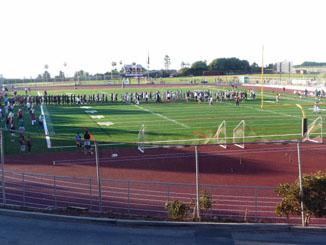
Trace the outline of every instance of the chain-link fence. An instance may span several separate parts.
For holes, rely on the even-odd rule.
[[[44,164],[32,159],[26,160],[23,165],[11,159],[11,164],[7,163],[4,175],[4,185],[5,195],[0,195],[2,203],[20,208],[29,208],[60,212],[64,210],[81,210],[108,217],[138,217],[150,219],[168,219],[167,203],[177,200],[188,205],[193,208],[196,201],[196,163],[195,150],[193,146],[152,149],[145,149],[145,153],[141,153],[136,149],[117,148],[111,149],[99,146],[99,173],[96,177],[95,155],[86,155],[74,152],[69,153],[65,158],[52,160],[47,158],[48,163]],[[280,183],[293,182],[298,178],[298,154],[296,144],[282,142],[271,144],[246,144],[244,150],[229,144],[226,149],[213,145],[198,146],[199,193],[209,193],[212,201],[212,207],[206,211],[201,212],[202,219],[210,221],[255,222],[282,222],[300,224],[300,217],[290,217],[290,220],[276,215],[275,209],[282,199],[276,195],[275,189]],[[303,175],[326,169],[325,164],[325,144],[302,144],[301,149]],[[40,166],[44,165],[48,172],[53,171],[53,175],[39,174],[27,172],[41,172]],[[326,224],[326,220],[313,218],[311,224]],[[185,219],[192,220],[194,211],[190,209]],[[18,171],[22,166],[26,168]]]

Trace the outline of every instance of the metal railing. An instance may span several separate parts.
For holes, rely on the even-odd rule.
[[[99,195],[98,183],[95,178],[89,178],[54,176],[40,174],[22,173],[10,171],[5,171],[6,205],[13,205],[18,207],[45,210],[52,210],[65,209],[72,206],[86,209],[90,212],[99,213],[100,209],[104,215],[110,214],[126,217],[135,217],[165,219],[169,218],[165,206],[166,202],[177,200],[187,203],[193,203],[196,198],[196,189],[194,184],[167,183],[161,182],[105,179],[101,179],[101,195]],[[212,196],[213,204],[212,210],[202,213],[202,217],[208,220],[218,221],[222,220],[233,221],[256,222],[288,222],[285,218],[275,216],[275,211],[276,205],[280,202],[280,198],[276,196],[273,187],[247,186],[200,185],[200,190],[205,190]],[[295,223],[300,223],[300,217],[291,218],[290,222]],[[326,223],[326,219],[315,219],[319,223]],[[1,197],[0,202],[4,201]]]

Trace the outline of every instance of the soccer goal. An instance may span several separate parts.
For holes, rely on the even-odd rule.
[[[305,136],[304,141],[309,141],[317,143],[323,143],[323,137],[322,126],[323,128],[322,121],[322,117],[320,116],[314,120],[308,127],[307,133],[306,134],[306,138]]]
[[[226,122],[224,119],[221,124],[219,126],[217,130],[215,136],[214,134],[214,138],[216,138],[216,143],[220,146],[225,149],[227,148],[227,144],[226,127]]]
[[[233,130],[233,143],[234,145],[243,149],[245,148],[244,141],[245,143],[245,122],[243,119]]]
[[[142,153],[144,153],[145,149],[145,143],[144,145],[145,137],[145,129],[144,124],[143,124],[140,129],[138,133],[138,150]]]

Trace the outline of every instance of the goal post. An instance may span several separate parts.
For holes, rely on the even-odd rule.
[[[245,147],[244,142],[245,144],[245,122],[243,119],[233,130],[233,144],[238,147],[244,149]]]
[[[145,149],[145,143],[144,145],[145,139],[145,128],[143,123],[138,133],[138,150],[142,153],[144,153]]]
[[[316,143],[323,143],[323,130],[322,132],[323,125],[322,118],[323,117],[319,116],[310,124],[309,125],[307,131],[305,135],[304,141],[308,141]]]
[[[216,138],[216,143],[221,147],[225,149],[227,148],[227,143],[226,126],[226,122],[224,119],[221,124],[219,126],[217,130],[215,136],[214,134],[214,138]]]

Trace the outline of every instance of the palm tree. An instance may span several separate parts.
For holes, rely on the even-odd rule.
[[[164,60],[165,70],[169,70],[169,69],[171,62],[170,57],[167,55],[165,55]]]

